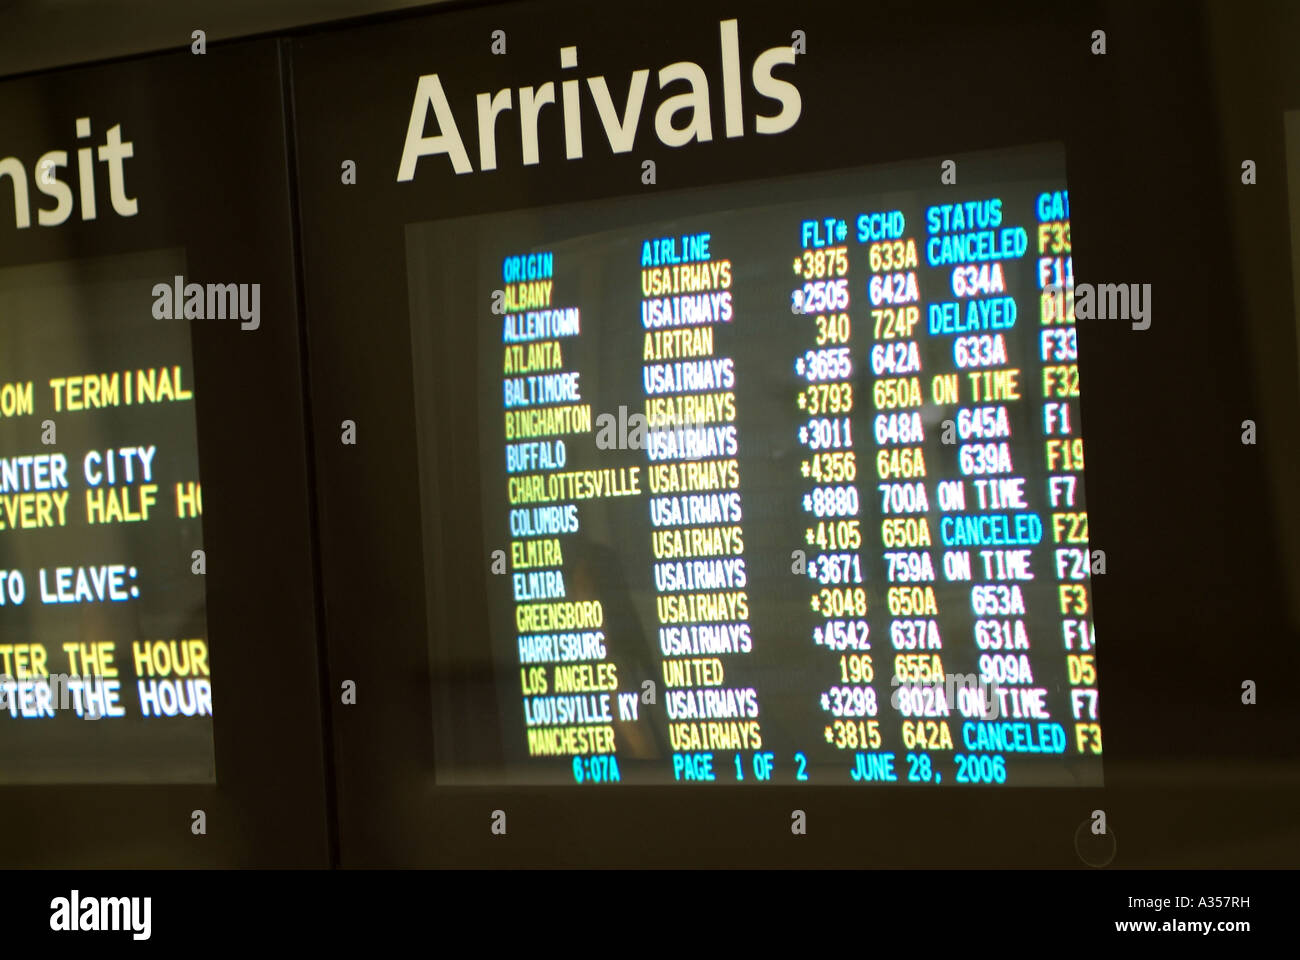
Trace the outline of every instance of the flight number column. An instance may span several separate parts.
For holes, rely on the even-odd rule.
[[[828,720],[823,732],[825,741],[841,751],[875,750],[880,746],[879,701],[869,635],[866,575],[861,554],[863,501],[858,483],[859,460],[854,438],[855,372],[852,352],[853,324],[850,312],[849,250],[846,243],[848,228],[844,219],[805,220],[801,226],[801,252],[792,263],[798,286],[791,292],[794,312],[812,321],[812,345],[795,358],[794,369],[799,386],[794,400],[800,417],[795,436],[805,453],[798,464],[802,481],[799,504],[807,522],[803,536],[810,553],[806,573],[815,586],[808,602],[816,620],[812,630],[813,643],[833,655],[831,685],[816,695]],[[804,754],[796,754],[797,778],[806,779]]]

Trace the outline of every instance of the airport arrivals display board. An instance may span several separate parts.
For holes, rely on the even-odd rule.
[[[322,575],[342,861],[350,865],[1057,865],[1112,862],[1122,830],[1095,832],[1095,811],[1149,822],[1184,802],[1184,779],[1220,784],[1218,760],[1282,750],[1282,729],[1241,710],[1241,681],[1281,655],[1266,623],[1273,583],[1240,558],[1268,553],[1241,461],[1241,408],[1249,408],[1241,338],[1225,333],[1231,295],[1210,280],[1226,261],[1215,207],[1186,200],[1216,180],[1209,135],[1167,90],[1199,82],[1195,63],[1125,56],[1098,54],[1088,9],[900,11],[859,4],[735,9],[706,1],[617,11],[586,3],[512,4],[428,13],[303,36],[290,43]],[[1119,842],[1134,863],[1177,856],[1183,841],[1151,832]],[[1258,808],[1281,813],[1261,780],[1241,784]]]
[[[474,317],[481,500],[490,630],[507,776],[519,783],[921,783],[939,785],[1100,785],[1101,728],[1089,585],[1090,566],[1073,294],[1051,292],[1072,278],[1069,198],[1060,151],[1027,150],[958,160],[966,175],[960,190],[931,183],[937,162],[416,225],[408,229],[408,278],[425,288],[412,301],[414,373],[427,398],[453,346],[430,337],[442,315]],[[476,740],[480,727],[467,717],[439,732],[445,741]],[[462,782],[472,773],[439,765],[439,781]],[[437,448],[436,430],[419,443]]]

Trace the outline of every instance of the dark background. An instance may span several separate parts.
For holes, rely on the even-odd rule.
[[[305,29],[291,45],[313,422],[319,450],[322,587],[331,690],[346,678],[358,682],[358,706],[331,710],[338,775],[338,859],[343,865],[514,864],[726,865],[1079,865],[1076,828],[1097,807],[1107,810],[1118,865],[1294,865],[1297,859],[1294,674],[1300,617],[1300,509],[1295,501],[1297,358],[1281,110],[1300,106],[1300,7],[1287,3],[1111,3],[1038,5],[673,3],[635,12],[605,4],[445,5],[429,14],[345,30]],[[1104,790],[874,794],[829,789],[647,790],[626,797],[565,790],[434,790],[431,712],[429,691],[403,228],[407,222],[1048,141],[1066,144],[1077,281],[1153,283],[1152,329],[1084,321],[1080,336],[1092,548],[1107,550],[1109,573],[1093,581],[1106,749]],[[143,132],[129,167],[173,186],[147,239],[122,236],[126,221],[0,233],[0,263],[29,262],[177,243],[214,264],[264,263],[262,353],[241,332],[194,329],[219,773],[227,793],[115,789],[84,795],[37,790],[0,791],[0,813],[21,812],[35,828],[6,842],[5,864],[322,863],[326,835],[311,629],[305,452],[298,435],[297,331],[268,324],[273,278],[291,275],[283,147],[260,153],[285,128],[275,66],[253,59],[191,85],[151,61],[0,84],[0,154],[31,158],[71,140],[67,127],[83,103],[112,105],[127,130],[165,134],[178,152],[145,161]],[[710,74],[716,140],[673,151],[652,138],[653,77],[634,152],[612,158],[600,148],[598,119],[584,112],[587,159],[568,163],[544,114],[541,165],[521,168],[507,113],[498,133],[499,171],[455,178],[441,158],[422,159],[414,183],[394,183],[416,77],[439,71],[474,159],[473,93],[560,79],[558,47],[578,44],[581,78],[604,71],[619,103],[630,69],[696,59]],[[190,44],[131,3],[114,3],[108,20],[13,0],[1,7],[0,74]],[[743,60],[805,29],[809,52],[795,68],[804,114],[790,133],[722,138],[716,22],[738,15]],[[430,568],[439,603],[476,603],[487,558],[452,514],[438,543],[457,543],[463,577]],[[256,499],[242,472],[223,485],[213,455],[255,447],[279,496]],[[268,22],[244,6],[227,6],[229,36],[318,21],[318,10]],[[447,366],[447,401],[470,390],[470,370]],[[218,546],[242,564],[238,584],[213,571]],[[210,837],[188,834],[188,810],[207,803]],[[214,808],[233,829],[232,846],[213,849]],[[274,676],[259,672],[257,655],[289,650]],[[509,811],[509,837],[488,834],[491,810]],[[341,419],[358,421],[358,447],[337,444]],[[789,811],[808,811],[810,835],[790,837]],[[466,455],[465,438],[453,427],[444,440],[448,458]],[[640,186],[640,160],[658,161],[658,187]],[[509,56],[489,56],[493,29],[508,31]],[[1259,705],[1240,705],[1242,680],[1259,683]],[[1258,422],[1259,445],[1240,445],[1244,418]],[[358,162],[358,185],[339,184],[342,160]],[[1090,55],[1091,31],[1107,30],[1107,56]],[[1240,184],[1241,160],[1257,161],[1258,185]],[[68,831],[79,815],[97,830]]]

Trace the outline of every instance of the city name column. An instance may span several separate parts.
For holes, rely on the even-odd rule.
[[[620,779],[615,740],[615,695],[621,718],[626,710],[617,671],[607,648],[605,609],[599,597],[579,597],[571,576],[567,580],[564,539],[579,534],[581,526],[580,502],[590,499],[640,495],[640,466],[599,469],[566,469],[571,455],[566,437],[593,434],[592,405],[583,402],[580,370],[564,370],[566,344],[571,350],[581,333],[581,314],[577,307],[554,308],[554,255],[543,253],[505,259],[503,270],[507,314],[503,326],[503,393],[510,542],[510,565],[528,751],[530,757],[572,757],[573,778],[580,782],[614,782]],[[579,571],[578,579],[590,583],[589,571]]]

